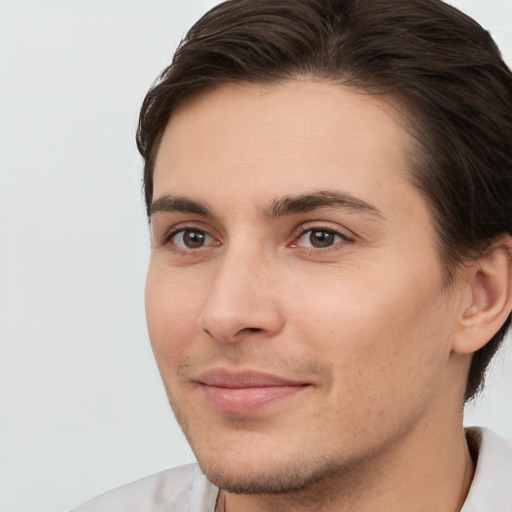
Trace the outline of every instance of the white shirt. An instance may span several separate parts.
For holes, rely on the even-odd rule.
[[[202,473],[197,464],[190,464],[152,475],[104,494],[76,508],[71,512],[214,512],[218,492],[218,488],[211,484]],[[489,430],[482,428],[472,428],[467,431],[471,443],[478,452],[478,458],[474,478],[468,495],[461,512],[512,512],[512,445]]]
[[[475,444],[478,451],[478,456],[474,478],[467,497],[461,512],[512,512],[512,445],[488,429],[482,428],[467,429],[468,438]]]

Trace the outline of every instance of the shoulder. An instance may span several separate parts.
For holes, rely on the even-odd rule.
[[[160,512],[172,510],[174,512],[213,512],[218,489],[209,482],[196,464],[189,464],[161,472],[115,489],[99,496],[73,510],[72,512],[141,512]]]
[[[487,428],[469,428],[467,432],[468,442],[478,454],[474,478],[467,499],[461,512],[512,512],[512,444]]]

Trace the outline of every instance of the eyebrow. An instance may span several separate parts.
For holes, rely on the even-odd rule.
[[[346,192],[320,191],[312,193],[294,196],[287,196],[273,201],[264,213],[269,219],[300,213],[306,213],[322,208],[332,207],[345,209],[349,211],[368,213],[379,218],[383,218],[382,213],[373,205]],[[179,196],[169,195],[162,196],[151,203],[149,211],[150,216],[162,212],[175,212],[193,214],[213,218],[214,215],[206,203]]]
[[[149,210],[150,217],[156,213],[165,212],[174,212],[194,214],[209,217],[213,217],[212,213],[205,203],[184,197],[169,195],[165,195],[153,201],[152,200]]]
[[[272,218],[299,213],[306,213],[317,209],[329,207],[342,208],[350,211],[368,213],[377,217],[384,218],[380,210],[371,204],[346,192],[319,191],[314,193],[295,196],[288,196],[274,201],[265,213],[270,218]]]

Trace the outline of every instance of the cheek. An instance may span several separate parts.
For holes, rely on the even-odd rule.
[[[201,300],[189,285],[184,287],[187,293],[183,293],[184,283],[179,282],[156,271],[150,266],[146,282],[145,299],[146,315],[149,335],[153,351],[160,368],[179,365],[186,355],[186,350],[191,344],[191,340],[197,331],[197,323],[199,315]]]
[[[309,347],[305,350],[315,355],[322,365],[328,365],[333,379],[322,408],[318,412],[318,418],[328,418],[328,436],[351,435],[353,442],[368,443],[369,439],[379,439],[419,418],[435,400],[449,356],[449,348],[447,332],[443,319],[445,302],[440,301],[441,296],[433,288],[420,296],[412,292],[409,287],[396,282],[391,286],[385,286],[382,280],[369,282],[367,287],[352,286],[347,279],[344,284],[329,290],[324,289],[322,299],[315,301],[312,297],[314,289],[310,287],[310,298],[296,318],[299,331]]]
[[[421,270],[417,273],[392,280],[375,274],[368,279],[348,277],[341,282],[316,289],[310,282],[308,293],[301,294],[304,298],[296,312],[296,319],[299,332],[306,333],[307,343],[321,358],[335,367],[334,374],[338,382],[337,387],[340,393],[369,393],[368,399],[385,391],[384,387],[401,388],[407,393],[407,382],[417,390],[428,381],[435,379],[445,366],[450,350],[450,326],[447,320],[449,304],[436,278],[428,279],[428,273]],[[410,286],[411,281],[418,284],[414,287]]]

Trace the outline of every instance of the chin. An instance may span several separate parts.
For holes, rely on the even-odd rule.
[[[237,494],[284,494],[304,491],[322,482],[338,476],[346,469],[337,462],[331,460],[318,458],[309,460],[303,460],[298,456],[290,456],[288,462],[284,461],[269,460],[262,462],[258,460],[257,465],[254,460],[244,460],[234,456],[235,463],[217,458],[215,461],[198,459],[200,467],[210,482],[225,491]]]

